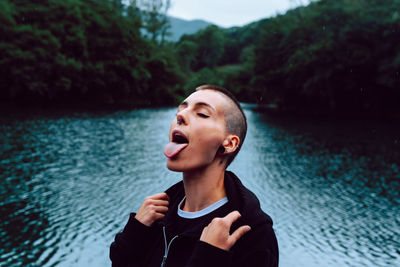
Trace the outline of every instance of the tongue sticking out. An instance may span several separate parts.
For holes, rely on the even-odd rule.
[[[176,155],[188,145],[188,143],[183,143],[181,144],[173,142],[171,142],[167,144],[164,149],[164,155],[169,158],[171,158],[175,156]]]

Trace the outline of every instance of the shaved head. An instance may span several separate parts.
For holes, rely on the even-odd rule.
[[[246,117],[239,103],[232,93],[226,89],[222,87],[214,85],[203,85],[196,88],[196,91],[205,90],[212,90],[221,94],[227,99],[229,104],[225,107],[224,111],[224,115],[226,124],[226,132],[229,134],[233,134],[239,137],[240,141],[238,146],[236,150],[232,153],[226,156],[226,166],[227,168],[234,159],[240,150],[245,138],[247,130],[247,124]]]

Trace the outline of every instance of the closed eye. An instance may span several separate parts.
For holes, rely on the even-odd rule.
[[[197,115],[203,118],[206,118],[211,117],[207,115],[202,113],[197,113]]]

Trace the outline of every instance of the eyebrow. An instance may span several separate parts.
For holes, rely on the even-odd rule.
[[[204,106],[210,108],[214,111],[215,111],[215,108],[214,108],[209,104],[205,102],[197,102],[193,105],[198,106]],[[188,106],[188,102],[187,101],[183,101],[178,107],[183,106]]]

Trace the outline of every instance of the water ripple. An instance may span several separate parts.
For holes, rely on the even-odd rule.
[[[162,150],[168,139],[167,132],[176,109],[165,108],[107,113],[68,113],[50,114],[42,113],[26,115],[0,116],[0,137],[3,143],[0,149],[0,213],[2,220],[0,227],[0,266],[109,266],[108,250],[114,236],[126,223],[130,212],[136,211],[146,196],[162,191],[180,179],[179,174],[167,171]],[[259,198],[263,209],[271,215],[279,242],[281,266],[399,266],[400,207],[400,160],[398,140],[400,129],[383,124],[371,124],[306,120],[283,118],[279,120],[254,112],[246,105],[245,112],[248,117],[249,129],[245,144],[231,168]]]

